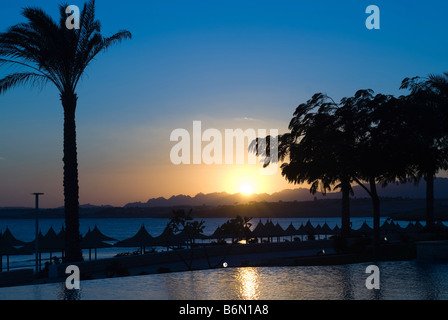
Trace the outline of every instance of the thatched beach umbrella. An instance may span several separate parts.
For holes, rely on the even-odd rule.
[[[61,252],[62,256],[65,249],[65,238],[60,236],[61,235],[56,233],[51,226],[45,235],[45,237],[40,230],[38,236],[39,268],[41,264],[41,253],[49,253],[51,261],[53,252]],[[35,253],[35,240],[26,243],[23,248],[26,250],[30,250]]]
[[[332,234],[337,235],[339,234],[341,230],[340,229],[338,225],[336,224],[334,228],[332,230]]]
[[[293,236],[298,234],[298,232],[293,225],[292,221],[287,228],[285,230],[285,234],[290,236],[290,240],[292,241],[293,240]]]
[[[179,234],[175,234],[177,241],[178,242],[182,240],[186,243],[190,242],[194,243],[194,240],[203,240],[210,239],[210,237],[199,232],[192,227],[187,225],[184,228]]]
[[[277,222],[274,227],[275,227],[275,234],[277,238],[277,242],[279,242],[279,238],[287,235],[287,234],[284,229],[280,226],[281,225]]]
[[[45,235],[45,237],[42,233],[42,231],[39,231],[38,238],[38,246],[39,252],[49,252],[62,251],[65,247],[64,243],[63,238],[56,234],[56,233],[51,226]],[[33,249],[35,248],[35,240],[26,243],[24,247],[26,248]]]
[[[252,232],[252,236],[258,238],[260,238],[261,243],[262,241],[262,239],[265,235],[265,231],[264,233],[265,227],[265,226],[260,219],[257,225]]]
[[[303,236],[302,237],[302,241],[305,234],[306,236],[306,230],[304,225],[302,223],[297,230],[297,235]]]
[[[0,235],[0,272],[4,271],[3,270],[3,261],[2,257],[5,256],[7,257],[7,271],[9,271],[9,256],[12,255],[16,254],[17,250],[14,246],[13,246],[7,241],[3,238],[3,235]]]
[[[94,249],[95,259],[96,261],[97,257],[97,249],[102,248],[108,248],[114,246],[111,244],[107,243],[102,240],[104,238],[100,235],[102,234],[94,233],[89,229],[85,236],[81,238],[81,244],[80,242],[81,249],[88,249],[89,251],[89,260],[92,260],[92,257],[91,250]]]
[[[417,232],[423,232],[425,231],[425,227],[419,222],[421,221],[416,221],[415,226],[416,233]]]
[[[366,234],[371,234],[373,233],[373,229],[365,222],[367,221],[364,221],[360,228],[355,231]]]
[[[105,248],[112,247],[112,245],[106,242],[110,242],[117,241],[116,239],[108,236],[102,233],[97,226],[98,225],[95,225],[93,230],[89,229],[85,236],[81,239],[81,248],[84,249],[89,249],[89,260],[91,260],[91,250],[94,249],[95,251],[95,261],[97,258],[97,249],[100,248]]]
[[[233,239],[235,236],[235,234],[230,233],[223,230],[222,226],[218,226],[215,230],[212,235],[209,236],[210,239],[218,239],[216,240],[225,239]]]
[[[142,225],[138,232],[133,236],[127,239],[118,242],[113,246],[118,247],[140,247],[141,252],[144,252],[145,247],[150,247],[155,246],[156,242],[155,238],[150,235],[146,229],[144,225]]]
[[[315,234],[315,229],[311,223],[310,220],[308,220],[304,227],[304,230],[305,234],[311,236]]]
[[[395,232],[400,232],[398,233],[404,232],[404,228],[401,227],[398,222],[393,222],[393,223],[395,227]]]
[[[7,226],[6,229],[3,233],[2,235],[3,239],[11,245],[14,246],[21,246],[25,245],[25,242],[17,239],[18,238],[15,238]]]
[[[8,237],[10,236],[4,237],[4,235],[0,235],[0,272],[4,271],[3,270],[3,256],[7,256],[7,271],[9,271],[9,256],[14,255],[27,255],[32,253],[32,251],[27,249],[21,248],[17,248],[9,241],[13,238]]]
[[[39,241],[39,247],[41,252],[45,252],[62,251],[65,249],[65,240],[58,236],[52,227],[50,227],[50,228],[45,235],[42,240],[42,243],[40,239]]]
[[[90,238],[91,236],[97,240],[109,242],[117,241],[117,239],[110,237],[104,234],[98,229],[97,225],[96,224],[94,228],[91,232],[90,229],[86,235],[86,237],[88,233]]]
[[[404,228],[405,232],[410,233],[416,233],[423,232],[425,228],[423,227],[419,221],[414,222],[416,223],[409,222],[409,224]]]
[[[434,225],[435,230],[436,230],[440,232],[446,232],[448,231],[448,227],[444,225],[442,221],[438,220]]]
[[[162,234],[157,237],[154,238],[154,245],[157,246],[169,247],[172,246],[180,246],[185,244],[185,240],[180,237],[176,236],[176,234],[174,234],[173,230],[170,226],[166,226]]]
[[[385,234],[393,233],[398,232],[398,228],[397,227],[392,221],[386,220],[380,228],[380,231]]]
[[[314,229],[315,236],[316,234],[318,237],[319,240],[319,237],[322,233],[322,227],[320,225],[319,223]]]
[[[404,229],[406,233],[413,233],[415,229],[415,226],[413,222],[409,222],[407,226]]]
[[[278,231],[275,226],[271,220],[268,220],[265,225],[264,228],[264,234],[267,238],[268,236],[268,240],[271,241],[273,237],[277,236]]]
[[[332,235],[333,233],[333,232],[326,222],[325,222],[321,228],[321,231],[320,231],[323,236],[324,234],[326,239],[328,235]]]

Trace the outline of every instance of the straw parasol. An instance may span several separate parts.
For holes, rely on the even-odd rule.
[[[421,223],[419,222],[421,221],[416,221],[415,225],[413,226],[415,227],[414,232],[424,232],[425,230],[425,229]]]
[[[180,246],[185,244],[185,239],[181,239],[184,237],[182,235],[182,238],[175,235],[172,228],[170,226],[166,226],[162,234],[157,237],[154,238],[154,245],[157,246],[162,246],[166,247],[173,246]]]
[[[275,226],[274,225],[275,229],[275,233],[277,237],[277,240],[278,242],[280,237],[288,235],[285,231],[280,225],[278,222],[277,222]]]
[[[143,252],[145,247],[150,247],[154,246],[156,242],[154,238],[149,234],[144,225],[142,225],[137,233],[133,236],[127,239],[118,242],[113,246],[118,247],[140,247],[142,253]]]
[[[25,242],[17,239],[18,238],[15,238],[7,226],[6,229],[2,235],[3,239],[13,246],[21,246],[25,245]]]
[[[306,235],[306,230],[304,225],[302,223],[297,230],[297,235],[301,235],[302,236],[302,240],[303,240],[303,236]]]
[[[448,231],[448,227],[444,225],[442,221],[438,220],[435,224],[434,226],[436,230],[440,232],[444,232]]]
[[[275,226],[271,220],[268,220],[265,225],[264,228],[264,235],[270,239],[275,236],[277,236],[278,231]]]
[[[91,232],[90,229],[86,235],[89,234],[89,237],[93,237],[95,239],[102,241],[110,242],[111,241],[116,241],[118,240],[108,236],[107,236],[100,231],[97,226],[96,224],[94,228]]]
[[[89,260],[91,260],[92,259],[91,254],[91,250],[94,249],[95,255],[95,261],[97,258],[97,249],[100,248],[105,248],[112,247],[112,245],[108,243],[104,242],[105,241],[116,241],[116,239],[109,237],[105,235],[98,229],[96,225],[92,231],[89,227],[89,229],[87,233],[85,235],[81,240],[81,248],[84,249],[89,249]]]
[[[10,236],[4,237],[4,235],[0,235],[0,272],[1,272],[3,268],[3,264],[2,260],[3,256],[7,256],[7,271],[9,271],[9,256],[12,255],[25,255],[30,254],[33,252],[32,251],[25,249],[21,248],[17,248],[10,243],[8,237]]]
[[[311,223],[309,219],[308,220],[306,224],[305,223],[304,230],[306,235],[314,235],[315,233],[315,229]]]
[[[61,233],[57,234],[51,226],[45,235],[45,237],[40,230],[38,236],[38,238],[39,266],[41,262],[41,253],[49,253],[51,261],[53,252],[61,252],[62,256],[65,249],[65,237],[61,237]],[[31,252],[35,252],[35,238],[33,241],[24,244],[23,249]]]
[[[391,221],[386,220],[380,228],[381,232],[386,233],[393,233],[401,231],[399,226],[395,224]]]
[[[373,233],[373,229],[365,222],[367,221],[364,221],[360,228],[357,230],[356,231],[366,234],[370,234]]]
[[[315,228],[314,230],[315,234],[319,236],[319,235],[323,234],[320,232],[322,232],[322,228],[319,223]]]
[[[265,226],[260,219],[257,225],[252,232],[252,236],[256,238],[260,238],[260,242],[262,242],[262,239],[265,235]]]
[[[326,222],[325,222],[321,228],[321,234],[326,236],[327,239],[327,236],[333,234],[333,232]]]
[[[340,229],[338,225],[336,224],[332,231],[333,234],[335,235],[339,234],[341,230]]]
[[[232,237],[232,236],[228,234],[224,234],[221,228],[221,226],[218,226],[215,230],[212,235],[209,236],[209,238],[214,239],[223,239],[227,238]]]
[[[38,238],[38,246],[39,252],[48,252],[63,251],[65,248],[65,240],[61,236],[57,234],[51,226],[45,235],[45,237],[42,233],[42,231],[39,231]],[[25,243],[24,248],[30,249],[34,250],[35,246],[35,239],[30,242]]]
[[[298,230],[296,230],[292,223],[292,221],[287,228],[285,230],[285,235],[289,235],[292,242],[293,236],[298,234]]]

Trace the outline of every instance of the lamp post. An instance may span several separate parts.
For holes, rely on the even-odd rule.
[[[39,255],[38,232],[38,219],[39,201],[39,197],[40,195],[44,195],[44,193],[33,193],[34,196],[35,194],[35,260],[36,258],[35,263],[36,273],[38,273],[39,269]]]

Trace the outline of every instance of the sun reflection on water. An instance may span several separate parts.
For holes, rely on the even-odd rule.
[[[239,288],[239,294],[242,299],[249,300],[253,300],[258,299],[259,295],[259,289],[258,291],[259,281],[259,276],[257,268],[246,267],[244,268],[238,268],[237,281]]]

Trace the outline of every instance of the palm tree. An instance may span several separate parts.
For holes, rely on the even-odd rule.
[[[125,39],[132,38],[129,31],[123,30],[109,37],[102,37],[100,22],[95,19],[95,0],[90,0],[84,6],[79,18],[79,29],[68,29],[65,24],[68,17],[65,5],[60,5],[60,18],[59,22],[54,21],[49,15],[39,8],[25,8],[22,13],[28,22],[18,24],[11,27],[4,33],[0,33],[0,65],[7,65],[24,69],[24,71],[12,73],[0,80],[0,94],[15,86],[26,84],[37,85],[43,85],[50,82],[54,84],[59,91],[64,114],[64,134],[63,151],[64,175],[63,180],[66,230],[66,261],[82,261],[82,253],[80,247],[79,224],[79,192],[75,113],[77,105],[77,99],[76,88],[86,69],[98,54],[105,51],[111,46]]]

